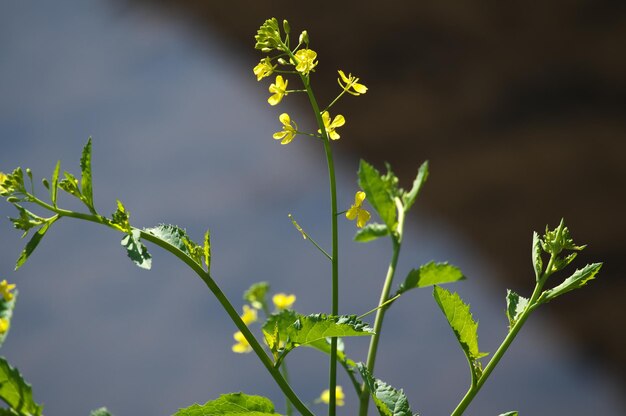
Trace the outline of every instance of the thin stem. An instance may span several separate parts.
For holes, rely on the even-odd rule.
[[[288,384],[290,384],[289,374],[286,361],[282,363],[281,369],[283,377]],[[286,416],[292,416],[293,412],[293,408],[291,402],[287,396],[285,401],[286,411]]]
[[[292,223],[296,229],[300,232],[305,240],[309,240],[316,248],[330,260],[332,261],[332,257],[313,239],[311,238],[309,234],[305,232],[301,226],[296,222],[291,213],[287,216],[291,219]]]
[[[367,312],[357,317],[357,320],[361,320],[365,317],[371,314],[392,303],[396,300],[402,295],[398,294],[391,298],[390,298],[383,303]]]

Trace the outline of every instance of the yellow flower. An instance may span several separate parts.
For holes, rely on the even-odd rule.
[[[16,286],[15,284],[9,284],[6,280],[2,280],[0,283],[0,293],[4,299],[4,300],[8,302],[12,300],[14,296],[11,292]]]
[[[273,106],[278,104],[282,100],[283,96],[287,95],[286,89],[288,84],[288,80],[284,80],[282,76],[278,75],[275,82],[269,86],[269,92],[274,94],[268,98],[268,103]]]
[[[264,78],[271,75],[276,67],[276,65],[272,65],[269,57],[266,57],[259,62],[253,69],[254,74],[257,76],[257,82]]]
[[[236,353],[248,353],[252,351],[252,349],[250,345],[242,333],[243,332],[237,331],[233,336],[233,338],[238,342],[232,346],[232,351]]]
[[[317,58],[317,53],[310,49],[302,49],[297,51],[295,55],[297,62],[295,69],[299,72],[305,75],[309,75],[309,72],[313,71],[318,62],[314,60]]]
[[[0,172],[0,193],[5,192],[6,192],[6,190],[2,185],[3,182],[8,178],[7,175],[2,172]]]
[[[288,295],[284,293],[278,293],[273,296],[272,300],[277,310],[281,310],[290,308],[296,300],[296,296],[293,294]]]
[[[356,220],[357,227],[362,228],[367,222],[370,218],[370,213],[361,207],[362,203],[366,197],[366,193],[362,191],[358,191],[355,195],[355,202],[346,213],[346,218],[350,220]]]
[[[341,136],[334,130],[338,127],[342,127],[345,123],[345,118],[341,115],[337,115],[332,122],[329,113],[326,111],[324,111],[321,116],[327,133],[330,139],[334,140],[338,140]],[[321,129],[317,132],[321,134]]]
[[[367,91],[367,87],[362,84],[358,84],[359,78],[353,77],[351,73],[347,77],[342,70],[338,70],[339,76],[340,74],[341,79],[337,79],[340,86],[347,92],[353,95],[357,96],[361,94],[365,94]],[[343,85],[341,80],[343,80]]]
[[[10,326],[10,322],[8,319],[4,318],[0,318],[0,334],[4,334],[5,333],[9,330]]]
[[[279,119],[283,125],[283,130],[273,134],[273,138],[277,140],[281,140],[282,145],[290,143],[293,139],[297,133],[297,127],[296,123],[291,121],[290,116],[286,113],[284,113],[279,116]]]
[[[342,406],[345,404],[344,399],[345,397],[343,391],[342,386],[337,385],[335,390],[336,400],[336,405],[338,406]],[[327,389],[322,392],[320,397],[319,400],[324,403],[329,404],[330,400],[330,391]]]
[[[257,321],[257,313],[256,309],[252,308],[251,308],[247,305],[243,305],[243,313],[241,316],[241,318],[246,325],[250,325],[249,324]]]

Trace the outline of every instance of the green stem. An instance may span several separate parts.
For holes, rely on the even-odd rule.
[[[283,362],[281,369],[283,377],[288,384],[290,384],[288,368],[287,367],[287,363]],[[293,408],[290,400],[287,396],[286,399],[286,404],[285,402],[286,410],[286,416],[292,416],[293,412]]]
[[[546,271],[536,284],[526,308],[512,327],[507,335],[477,380],[472,377],[472,384],[463,398],[451,414],[451,416],[461,416],[473,400],[510,346],[513,341],[516,337],[530,315],[539,305],[537,302],[542,292],[543,287],[547,279],[552,273],[552,268],[556,257],[551,255]]]
[[[373,376],[379,341],[386,311],[394,299],[389,297],[401,246],[404,221],[404,210],[399,199],[395,197],[398,215],[398,224],[396,230],[391,236],[393,247],[393,251],[392,256],[380,297],[379,304],[374,324],[374,334],[371,338],[368,353],[366,365],[369,371]],[[360,399],[359,416],[367,416],[370,394],[367,385],[363,384]]]
[[[197,263],[182,251],[176,247],[147,232],[139,229],[141,238],[154,244],[171,253],[188,266],[200,277],[217,299],[235,325],[244,336],[257,356],[288,399],[301,414],[307,416],[315,416],[299,398],[282,375],[279,369],[275,367],[270,357],[266,354],[264,349],[241,318],[238,312],[233,306],[207,271],[204,270],[201,265]],[[32,201],[39,205],[58,214],[60,217],[68,217],[80,219],[112,227],[109,220],[99,215],[93,215],[64,210],[52,206],[36,198]]]

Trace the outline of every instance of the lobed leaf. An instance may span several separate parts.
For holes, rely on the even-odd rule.
[[[177,411],[173,416],[268,416],[277,416],[278,414],[274,412],[274,405],[269,399],[259,396],[246,395],[242,393],[230,393],[221,395],[218,399],[208,402],[203,405],[195,404],[191,406]]]
[[[18,370],[10,366],[4,357],[0,357],[0,398],[4,401],[14,410],[21,415],[36,416],[40,416],[42,412],[42,407],[34,402],[32,395],[32,389],[30,384],[26,383],[22,376]]]
[[[177,248],[195,261],[196,263],[201,264],[204,251],[204,249],[190,239],[184,229],[173,225],[160,224],[157,226],[152,228],[144,229],[144,231],[149,233],[158,238]]]
[[[507,290],[506,302],[507,304],[506,312],[509,323],[509,329],[513,327],[517,321],[519,317],[524,311],[528,305],[529,299],[525,298],[510,290]]]
[[[88,207],[92,210],[94,209],[93,197],[92,178],[91,162],[92,156],[91,152],[92,150],[92,140],[90,136],[86,145],[84,146],[80,162],[81,172],[81,187],[83,198],[83,200]]]
[[[439,263],[431,262],[421,266],[417,269],[412,269],[407,276],[405,280],[400,286],[396,294],[401,294],[411,289],[425,287],[440,284],[449,283],[466,279],[460,269],[445,262]]]
[[[405,212],[409,210],[414,203],[422,187],[426,181],[429,175],[429,164],[426,160],[420,167],[411,189],[409,192],[404,194],[402,198]]]
[[[44,237],[50,227],[60,216],[56,215],[43,224],[31,238],[22,251],[16,263],[15,270],[17,270],[25,263]]]
[[[375,379],[363,363],[358,363],[357,367],[381,416],[414,416],[410,408],[407,398],[402,389],[398,390],[379,379]]]
[[[383,237],[389,234],[389,228],[385,224],[373,223],[369,223],[362,228],[358,230],[354,237],[354,241],[359,242],[367,242],[372,241],[378,238]]]
[[[570,291],[580,288],[585,285],[590,281],[594,279],[602,266],[602,263],[594,263],[586,265],[583,269],[577,269],[571,276],[566,279],[559,285],[543,292],[539,299],[540,302],[548,302],[561,295]]]
[[[5,320],[9,323],[9,327],[4,333],[0,333],[0,347],[2,346],[7,336],[9,331],[14,308],[18,294],[17,289],[13,294],[13,298],[9,301],[5,301],[4,297],[0,296],[0,318]]]
[[[386,184],[381,175],[374,167],[361,159],[358,173],[359,185],[365,193],[370,204],[377,212],[379,216],[391,231],[395,228],[397,217],[396,206]]]
[[[140,230],[133,230],[122,239],[121,244],[126,248],[128,256],[138,267],[150,270],[152,260],[151,256],[148,252],[146,247],[140,240]]]
[[[443,312],[469,362],[473,377],[478,378],[482,372],[481,364],[478,359],[488,354],[480,352],[478,346],[478,336],[477,332],[478,324],[474,320],[470,312],[469,306],[463,302],[457,293],[452,293],[441,287],[435,286],[433,291],[433,295],[437,303]]]

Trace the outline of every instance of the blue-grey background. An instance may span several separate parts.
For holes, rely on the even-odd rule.
[[[305,313],[329,311],[329,266],[327,260],[300,237],[286,217],[289,212],[323,245],[328,246],[328,199],[326,166],[321,146],[298,136],[290,146],[281,146],[270,137],[280,127],[276,116],[287,109],[298,122],[309,115],[292,111],[289,96],[277,109],[266,105],[266,83],[256,83],[251,63],[229,52],[229,44],[218,38],[200,43],[186,25],[147,8],[127,10],[113,7],[110,2],[65,0],[54,2],[2,2],[0,15],[0,169],[7,172],[16,166],[31,167],[38,178],[49,176],[58,158],[66,170],[77,173],[81,148],[90,135],[94,143],[94,183],[97,208],[106,215],[115,210],[116,197],[125,202],[135,226],[151,226],[163,221],[184,226],[199,241],[207,226],[212,229],[214,277],[236,306],[241,304],[241,294],[251,283],[267,279],[275,290],[298,294],[297,309]],[[178,408],[215,398],[222,392],[238,391],[269,396],[283,410],[280,392],[253,355],[231,354],[233,326],[200,280],[179,263],[152,246],[153,271],[140,270],[129,261],[119,243],[120,235],[104,228],[67,219],[56,224],[28,263],[17,274],[11,270],[24,242],[6,220],[0,229],[0,276],[18,284],[20,294],[11,332],[2,352],[34,386],[35,399],[44,403],[46,414],[83,415],[104,404],[116,415],[170,415]],[[570,354],[557,329],[538,314],[533,317],[467,414],[492,416],[514,408],[524,414],[621,414],[625,409],[610,377]],[[411,293],[395,304],[388,314],[376,376],[405,389],[414,410],[428,416],[449,413],[465,391],[469,379],[465,360],[428,289]],[[430,260],[448,260],[462,269],[470,280],[454,285],[480,321],[481,350],[493,352],[506,332],[504,289],[472,247],[444,224],[424,215],[417,204],[408,221],[412,226],[400,258],[399,279],[411,268]],[[390,251],[385,241],[362,246],[351,242],[355,224],[341,221],[341,313],[361,313],[376,305]],[[313,351],[295,351],[288,360],[296,391],[311,404],[326,384],[326,358]],[[355,193],[356,159],[342,151],[341,140],[334,145],[339,167],[340,204],[347,209]],[[346,349],[355,360],[364,360],[367,339],[346,340]],[[354,414],[355,401],[353,394],[339,414]],[[7,203],[0,210],[2,218],[15,214]],[[324,413],[323,405],[312,405],[317,412]],[[349,382],[340,380],[350,395]],[[61,203],[76,207],[67,197]]]

